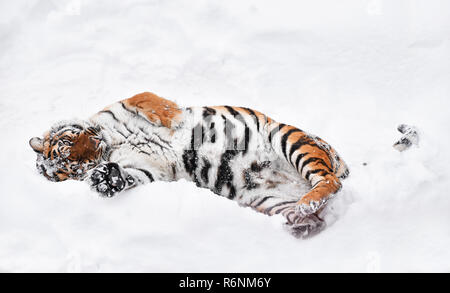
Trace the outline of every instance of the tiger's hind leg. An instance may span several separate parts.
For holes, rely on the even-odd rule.
[[[261,213],[271,216],[279,214],[283,216],[286,220],[285,227],[291,234],[298,238],[303,238],[311,236],[317,233],[325,228],[325,222],[312,212],[310,215],[304,215],[297,212],[298,203],[301,194],[305,194],[310,190],[310,186],[306,181],[298,180],[298,175],[288,170],[284,170],[278,166],[272,169],[268,168],[261,169],[245,170],[243,176],[246,180],[245,188],[242,191],[241,204],[252,208]]]
[[[341,189],[341,183],[339,179],[333,174],[328,173],[323,176],[318,174],[313,174],[313,188],[298,201],[296,208],[296,212],[301,216],[306,216],[315,213],[324,207],[329,200]]]
[[[326,222],[322,219],[316,213],[303,217],[298,216],[295,223],[285,223],[285,229],[289,231],[291,234],[297,238],[308,238],[313,236],[317,234],[321,231],[326,227]]]
[[[266,214],[270,216],[280,214],[285,217],[286,221],[285,225],[285,229],[289,231],[292,235],[298,238],[306,238],[315,235],[325,228],[325,221],[319,217],[316,213],[303,216],[296,212],[298,199],[281,197],[274,194],[272,195],[262,196],[252,200],[248,205],[259,212]]]

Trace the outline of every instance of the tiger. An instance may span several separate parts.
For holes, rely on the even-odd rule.
[[[59,182],[69,179],[87,182],[91,189],[103,197],[109,198],[141,185],[157,181],[177,181],[183,178],[202,188],[207,188],[216,194],[238,202],[240,206],[249,207],[261,213],[271,216],[279,214],[285,218],[285,226],[295,237],[306,238],[316,234],[325,228],[326,224],[320,213],[342,187],[341,181],[349,175],[349,168],[334,149],[322,139],[293,126],[277,122],[259,111],[244,107],[226,106],[181,107],[176,103],[150,92],[144,92],[106,107],[86,120],[67,120],[56,123],[41,137],[32,137],[28,143],[37,154],[36,166],[39,172],[50,181]]]

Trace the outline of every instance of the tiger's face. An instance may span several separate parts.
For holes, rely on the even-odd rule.
[[[30,139],[29,143],[32,148],[37,154],[36,166],[39,172],[45,176],[49,180],[58,182],[69,179],[82,180],[85,178],[87,171],[97,166],[101,159],[102,154],[105,152],[106,144],[102,138],[100,128],[92,126],[86,122],[60,122],[44,134],[44,138],[35,137]]]

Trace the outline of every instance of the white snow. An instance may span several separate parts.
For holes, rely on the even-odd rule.
[[[0,127],[2,138],[0,157],[0,272],[368,272],[450,272],[450,182],[449,178],[450,72],[450,2],[425,0],[267,1],[253,0],[223,1],[99,1],[96,0],[0,1]],[[174,183],[156,182],[111,199],[98,198],[83,182],[49,182],[35,168],[36,156],[27,143],[31,137],[40,135],[58,120],[88,117],[109,104],[143,91],[151,91],[184,105],[236,105],[254,108],[281,122],[288,123],[320,136],[335,147],[351,168],[351,175],[331,206],[334,210],[328,219],[332,224],[320,234],[308,240],[297,240],[282,229],[283,218],[262,215],[185,181]],[[422,134],[419,145],[400,154],[391,145],[402,135],[395,130],[400,122],[417,126]]]

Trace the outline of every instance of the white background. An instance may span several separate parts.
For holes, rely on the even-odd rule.
[[[393,1],[373,0],[259,1],[75,1],[44,0],[40,1],[0,1],[0,129],[2,137],[0,151],[0,272],[55,272],[241,272],[450,272],[450,183],[449,179],[450,71],[450,1]],[[28,145],[29,138],[40,135],[53,123],[62,119],[86,118],[109,104],[143,91],[152,91],[183,106],[227,104],[254,108],[281,122],[291,124],[320,136],[337,149],[351,168],[351,174],[332,206],[336,216],[326,230],[312,239],[298,241],[282,229],[283,218],[262,215],[185,181],[147,185],[112,199],[100,199],[82,182],[53,183],[45,180],[35,169],[35,155]],[[422,132],[420,146],[400,154],[391,147],[400,134],[395,129],[400,122],[416,125]]]

